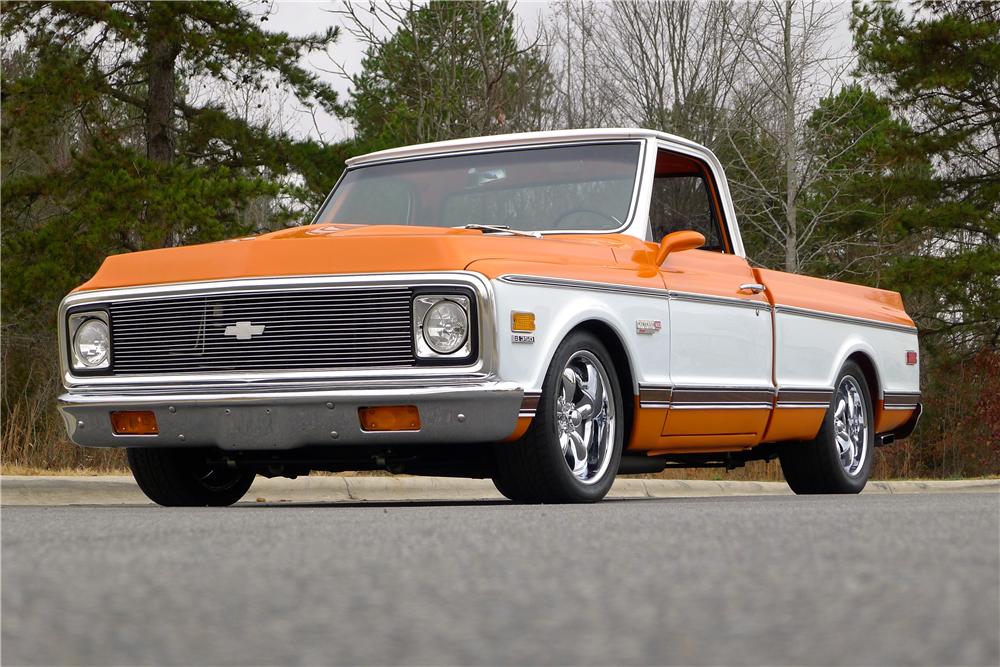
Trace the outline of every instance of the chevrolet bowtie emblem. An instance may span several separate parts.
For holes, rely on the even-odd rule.
[[[226,327],[224,333],[225,336],[233,336],[238,340],[250,340],[253,336],[262,334],[265,329],[265,325],[254,325],[249,321],[239,321],[234,324]]]

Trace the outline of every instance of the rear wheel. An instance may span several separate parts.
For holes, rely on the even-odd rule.
[[[129,448],[127,452],[128,462],[134,478],[145,495],[158,504],[166,506],[228,506],[240,500],[245,494],[254,480],[254,473],[215,465],[210,462],[207,450],[167,448]]]
[[[814,440],[807,442],[792,442],[783,444],[779,452],[782,470],[786,480],[796,494],[839,493],[843,494],[858,493],[864,488],[871,473],[874,450],[874,424],[872,402],[869,388],[860,367],[852,361],[847,361],[838,378],[832,402],[819,433]]]
[[[571,503],[594,502],[602,499],[611,488],[619,464],[623,442],[622,396],[610,353],[597,338],[585,331],[569,335],[558,348],[545,378],[538,411],[526,435],[517,442],[497,445],[494,483],[502,494],[517,502]]]

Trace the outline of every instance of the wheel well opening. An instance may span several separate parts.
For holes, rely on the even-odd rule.
[[[607,349],[612,358],[622,392],[622,397],[625,427],[624,434],[624,440],[626,448],[630,441],[634,416],[635,402],[634,390],[635,384],[629,359],[623,343],[616,331],[607,323],[596,320],[588,320],[574,327],[573,331],[586,331],[596,336]]]
[[[848,357],[848,360],[853,361],[858,364],[861,369],[868,387],[873,405],[873,409],[876,413],[879,410],[878,403],[880,395],[880,389],[878,381],[878,377],[874,363],[868,355],[862,352],[855,352]]]

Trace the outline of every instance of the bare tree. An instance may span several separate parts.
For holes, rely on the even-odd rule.
[[[538,39],[527,38],[510,4],[503,0],[492,2],[458,3],[435,1],[425,4],[410,0],[393,3],[346,3],[333,12],[344,21],[346,30],[367,49],[362,73],[352,76],[342,72],[353,83],[353,115],[359,136],[366,140],[410,143],[542,128],[550,79],[545,52]]]
[[[577,128],[598,127],[614,124],[618,97],[611,83],[613,77],[603,68],[601,51],[605,42],[602,34],[604,10],[590,0],[560,0],[554,4],[549,20],[542,27],[542,37],[549,49],[549,62],[554,76],[553,99],[549,106],[552,111],[551,120],[555,128]]]
[[[726,22],[733,35],[729,41],[737,50],[738,66],[728,70],[731,108],[726,136],[738,176],[732,188],[744,221],[766,240],[783,249],[784,270],[795,272],[818,250],[811,246],[818,231],[836,215],[844,215],[843,208],[830,205],[837,197],[826,198],[821,208],[803,211],[804,194],[822,177],[828,178],[827,166],[836,161],[837,155],[820,157],[807,149],[807,123],[820,99],[840,88],[851,60],[848,55],[831,44],[832,30],[844,8],[816,0],[771,0],[731,7],[732,19]],[[824,127],[808,128],[813,144],[821,140]],[[827,126],[833,127],[838,119],[828,117]]]
[[[559,3],[547,27],[557,52],[552,61],[561,65],[557,70],[561,117],[570,126],[609,124],[634,125],[676,133],[713,145],[717,144],[720,111],[726,107],[728,89],[725,74],[733,65],[736,52],[728,42],[735,33],[726,27],[734,15],[728,2],[697,2],[690,0],[671,2],[631,2],[597,3],[586,0],[564,0]]]

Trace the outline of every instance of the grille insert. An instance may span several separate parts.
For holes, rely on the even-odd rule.
[[[411,311],[412,291],[407,287],[335,288],[301,290],[275,290],[247,293],[211,294],[120,302],[110,305],[114,374],[159,374],[240,371],[307,370],[413,366]]]

